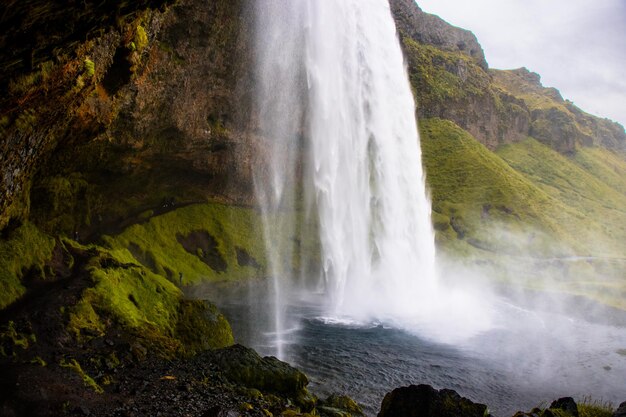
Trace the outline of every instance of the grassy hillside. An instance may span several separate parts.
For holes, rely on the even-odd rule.
[[[441,251],[488,270],[493,279],[519,284],[532,289],[547,289],[585,296],[619,308],[626,308],[626,283],[623,277],[626,255],[626,197],[622,191],[625,163],[618,154],[604,148],[584,148],[573,157],[566,157],[531,138],[521,142],[502,146],[495,152],[490,151],[467,132],[448,120],[432,118],[420,121],[422,152],[433,205],[433,217],[438,245]]]
[[[505,145],[498,149],[497,154],[540,189],[577,213],[577,217],[568,222],[569,233],[579,239],[587,242],[589,253],[606,256],[623,256],[626,252],[626,194],[612,186],[623,188],[626,176],[625,162],[619,163],[617,156],[607,149],[597,148],[583,148],[578,158],[569,158],[534,140],[530,138],[518,143]],[[610,171],[604,163],[605,158],[616,162],[615,171]],[[610,184],[604,183],[603,178],[609,179]],[[583,216],[580,223],[575,220]],[[623,181],[616,181],[620,175]]]
[[[581,220],[581,214],[553,197],[476,140],[468,133],[449,121],[435,118],[420,121],[423,155],[427,176],[427,182],[432,194],[435,227],[438,232],[438,240],[445,248],[449,245],[457,250],[467,246],[493,252],[514,253],[522,249],[536,255],[554,256],[585,251],[584,245],[579,244],[567,228],[567,224]],[[557,238],[568,245],[553,245],[553,238]],[[511,239],[510,235],[517,235],[519,239]]]

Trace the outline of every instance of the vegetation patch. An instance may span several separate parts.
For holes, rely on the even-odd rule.
[[[14,321],[10,321],[5,326],[0,327],[0,357],[15,356],[17,350],[27,350],[31,345],[31,344],[36,342],[36,337],[29,329],[18,329]]]
[[[532,138],[516,143],[501,146],[494,154],[452,122],[439,119],[420,120],[423,158],[432,200],[434,226],[438,247],[489,269],[494,277],[538,290],[549,290],[588,297],[616,308],[626,308],[626,285],[623,280],[623,243],[626,239],[626,196],[611,185],[619,181],[603,164],[605,160],[619,171],[621,164],[615,151],[587,148],[573,156],[565,156]]]
[[[113,251],[122,252],[132,245],[153,260],[155,272],[178,284],[181,273],[183,285],[206,279],[210,280],[237,279],[254,276],[259,272],[249,267],[240,267],[236,261],[235,246],[244,246],[252,253],[263,254],[263,246],[252,237],[260,233],[260,220],[252,210],[215,204],[213,205],[195,205],[179,208],[163,215],[151,218],[147,223],[133,225],[114,238],[106,238],[105,242]],[[212,240],[206,239],[206,245],[192,245],[193,242],[182,239],[188,247],[183,246],[177,237],[192,236],[192,232],[197,236],[210,236]],[[221,267],[216,270],[210,267],[204,252],[211,252],[220,262]],[[228,271],[227,275],[220,273],[224,268],[224,262]]]
[[[562,219],[569,214],[574,215],[572,211],[538,187],[481,144],[467,132],[450,121],[433,118],[420,121],[421,143],[427,183],[431,193],[434,220],[438,243],[444,247],[459,252],[473,251],[468,245],[479,249],[502,253],[517,253],[521,250],[546,256],[562,254],[562,248],[554,246],[543,235],[523,236],[528,228],[547,231],[550,236],[563,238],[571,242],[562,226]],[[519,239],[510,239],[515,235],[519,235]],[[498,231],[494,230],[494,225],[498,225]]]
[[[204,350],[222,348],[234,344],[234,339],[230,325],[226,319],[215,306],[205,301],[199,300],[185,300],[180,303],[179,310],[179,316],[176,328],[176,336],[182,343],[182,347],[184,355],[192,355]]]
[[[104,241],[106,246],[119,257],[127,262],[142,262],[154,272],[178,285],[182,273],[182,284],[187,285],[204,281],[233,281],[264,276],[267,272],[266,256],[261,215],[255,209],[212,203],[205,203],[178,208],[162,215],[153,217],[145,223],[131,226],[117,236],[105,237]],[[301,245],[315,255],[317,238],[311,234]],[[286,259],[284,263],[295,270],[299,270],[301,260],[293,253],[293,259]],[[292,217],[294,225],[299,212],[291,211],[275,215],[282,216],[288,223]],[[275,242],[276,248],[287,244],[294,236],[285,236]],[[147,266],[145,258],[152,259]],[[138,253],[143,255],[136,257],[132,255]]]
[[[205,349],[228,346],[234,342],[229,324],[214,306],[198,301],[186,301],[182,299],[182,293],[175,285],[163,276],[156,274],[138,263],[128,251],[110,251],[93,245],[82,249],[88,251],[91,255],[85,267],[91,283],[82,293],[77,303],[67,309],[67,329],[77,340],[82,341],[104,336],[111,326],[121,326],[139,342],[132,346],[132,353],[139,359],[143,359],[149,351],[165,357],[170,357],[181,354],[192,354]],[[81,249],[78,245],[73,250]]]
[[[614,163],[617,168],[626,166],[626,161],[618,165],[615,157],[610,151],[591,148],[582,151],[580,157],[568,157],[529,137],[526,141],[505,145],[497,149],[497,154],[538,188],[551,195],[576,215],[560,220],[572,238],[590,243],[585,249],[587,253],[602,256],[622,257],[626,238],[626,194],[614,188],[610,184],[618,184],[614,175],[608,173],[604,160]],[[584,231],[580,226],[584,222]],[[602,180],[609,179],[608,184]]]
[[[47,260],[51,258],[55,243],[54,239],[43,233],[33,225],[29,223],[25,223],[8,233],[8,237],[0,240],[0,309],[4,308],[22,296],[27,291],[21,280],[30,273],[45,277],[44,267]]]
[[[578,403],[578,409],[579,417],[613,417],[613,409],[609,405],[596,403]]]
[[[60,363],[61,367],[70,369],[83,379],[84,384],[98,394],[104,393],[104,391],[100,385],[98,385],[96,381],[86,373],[84,371],[81,366],[76,359],[72,359],[68,360],[62,359]]]
[[[421,44],[405,36],[402,40],[404,44],[404,51],[408,58],[409,76],[411,84],[418,94],[414,94],[419,100],[418,106],[429,114],[435,114],[444,106],[449,105],[449,101],[457,101],[470,96],[483,96],[491,93],[489,88],[490,82],[488,74],[484,72],[470,56],[460,53],[445,51],[430,45]]]

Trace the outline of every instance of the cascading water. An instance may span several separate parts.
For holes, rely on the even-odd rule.
[[[388,2],[379,0],[354,1],[314,1],[309,4],[310,17],[306,64],[310,104],[310,137],[313,149],[314,185],[319,215],[323,270],[334,307],[340,312],[361,316],[383,315],[402,316],[413,313],[423,294],[432,294],[436,284],[434,265],[435,251],[430,215],[430,204],[426,196],[413,99]]]
[[[296,230],[295,217],[279,213],[294,210],[298,185],[295,181],[300,148],[297,138],[302,134],[305,98],[302,93],[304,80],[302,47],[304,42],[303,22],[304,10],[300,2],[286,1],[262,1],[257,3],[255,10],[256,56],[256,78],[259,131],[266,140],[267,159],[260,170],[255,173],[255,186],[256,196],[263,213],[263,227],[268,266],[271,274],[268,291],[272,296],[272,312],[274,324],[275,356],[283,358],[284,308],[284,297],[293,280],[289,261],[294,254],[294,248],[288,238],[294,235]]]
[[[451,304],[442,302],[436,276],[434,237],[422,166],[414,103],[391,11],[387,0],[262,0],[256,4],[257,66],[259,125],[270,150],[269,171],[257,174],[257,193],[267,220],[265,234],[272,269],[277,333],[282,331],[281,304],[284,299],[284,288],[297,281],[288,271],[283,260],[293,257],[295,247],[275,247],[282,237],[295,234],[295,224],[273,214],[283,206],[296,207],[298,198],[311,202],[317,217],[320,246],[320,268],[330,315],[365,321],[378,320],[409,327],[421,326]]]

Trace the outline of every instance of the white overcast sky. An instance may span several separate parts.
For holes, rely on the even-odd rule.
[[[626,0],[417,0],[417,4],[426,12],[438,15],[449,23],[473,31],[484,50],[490,68],[505,69],[524,67],[540,74],[543,85],[559,89],[563,97],[572,101],[584,111],[617,121],[626,127]]]

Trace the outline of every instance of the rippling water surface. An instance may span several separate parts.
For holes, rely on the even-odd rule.
[[[626,346],[626,327],[595,324],[553,313],[535,313],[502,300],[496,304],[499,321],[493,329],[460,343],[446,344],[421,336],[419,330],[396,329],[381,323],[358,323],[340,318],[324,317],[316,307],[302,303],[288,304],[286,333],[279,335],[265,331],[272,327],[262,312],[270,307],[225,301],[222,307],[232,323],[237,341],[253,347],[265,355],[273,355],[278,338],[284,350],[284,359],[303,370],[309,377],[312,391],[322,397],[334,392],[348,394],[364,406],[367,414],[375,417],[385,393],[399,386],[424,383],[440,388],[451,388],[474,401],[485,403],[495,416],[512,416],[516,410],[528,410],[537,405],[544,405],[561,396],[574,396],[577,400],[590,395],[596,400],[610,401],[615,405],[626,399],[626,357],[622,354]]]

